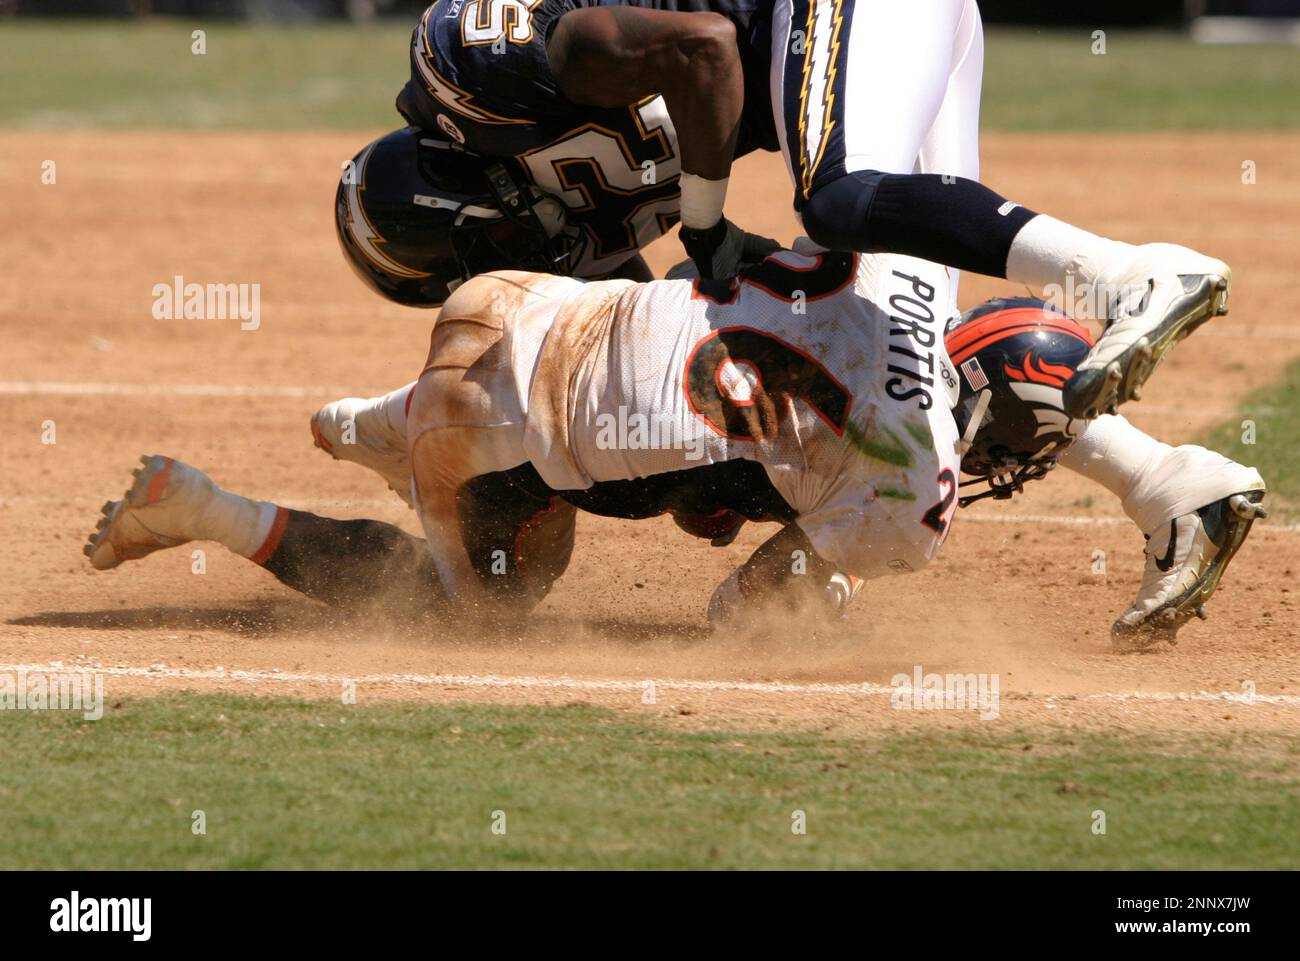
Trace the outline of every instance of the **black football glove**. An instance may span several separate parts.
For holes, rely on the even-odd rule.
[[[702,278],[726,280],[735,277],[741,268],[761,262],[765,257],[782,248],[774,240],[745,232],[724,217],[711,228],[701,230],[682,227],[680,233],[682,245],[697,267]]]

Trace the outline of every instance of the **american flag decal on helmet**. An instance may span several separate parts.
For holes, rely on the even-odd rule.
[[[964,375],[971,390],[977,391],[981,390],[989,385],[989,381],[982,368],[977,357],[973,357],[961,364],[960,368]]]

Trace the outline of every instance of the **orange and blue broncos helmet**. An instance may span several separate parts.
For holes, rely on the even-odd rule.
[[[986,490],[961,498],[962,506],[986,497],[1006,498],[1023,489],[1024,482],[1041,478],[1054,467],[1058,456],[1086,429],[1086,421],[1070,419],[1063,406],[1062,389],[1093,344],[1087,330],[1045,302],[1030,298],[997,298],[975,307],[949,322],[944,343],[959,381],[959,400],[954,412],[963,441],[962,472],[970,477],[961,486],[988,485]]]

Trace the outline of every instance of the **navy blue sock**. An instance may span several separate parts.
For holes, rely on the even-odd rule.
[[[810,239],[830,249],[907,254],[963,270],[998,277],[1006,277],[1006,261],[1015,235],[1037,213],[1009,201],[976,181],[933,174],[900,175],[858,170],[818,187],[799,211]]]

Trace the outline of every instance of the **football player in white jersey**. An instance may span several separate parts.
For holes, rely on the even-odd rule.
[[[148,457],[124,500],[110,503],[86,551],[98,569],[195,539],[216,539],[310,596],[338,603],[376,600],[415,611],[465,614],[528,610],[568,566],[577,510],[632,519],[668,513],[688,532],[727,544],[747,520],[781,525],[715,592],[709,615],[719,625],[772,598],[839,611],[860,579],[918,570],[931,560],[948,535],[959,500],[959,473],[990,486],[984,495],[1007,496],[1066,456],[1089,425],[1065,416],[1060,389],[1092,345],[1084,329],[1038,302],[993,302],[949,324],[949,272],[908,257],[781,252],[732,281],[580,282],[561,277],[508,271],[476,277],[454,291],[434,326],[428,359],[417,383],[368,402],[329,404],[312,422],[319,447],[376,468],[418,510],[427,544],[378,521],[335,521],[222,492],[200,471],[166,457]],[[1162,546],[1126,627],[1176,629],[1207,600],[1260,510],[1264,486],[1257,473],[1199,448],[1167,448],[1133,430],[1130,451],[1088,449],[1110,474],[1100,479],[1157,530]],[[341,443],[349,421],[357,443]]]

